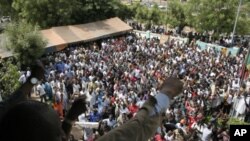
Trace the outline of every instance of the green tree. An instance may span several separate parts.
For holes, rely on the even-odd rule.
[[[20,19],[24,19],[30,23],[33,24],[37,24],[43,28],[46,27],[56,26],[69,24],[73,22],[71,18],[71,16],[73,9],[74,4],[76,4],[74,0],[73,1],[61,0],[29,0],[31,1],[23,0],[13,0],[12,7],[18,14],[18,15]]]
[[[16,11],[12,8],[12,4],[13,0],[0,0],[0,10],[1,8],[0,13],[0,18],[2,14],[2,16],[11,16],[13,17],[11,18],[16,17]]]
[[[135,7],[134,6],[126,5],[118,2],[116,6],[115,5],[116,16],[117,16],[122,19],[125,20],[125,19],[129,19],[133,18],[135,14],[135,9],[134,11]]]
[[[134,14],[134,18],[138,21],[142,23],[145,23],[146,25],[146,29],[150,27],[152,25],[161,25],[163,20],[161,20],[165,17],[164,16],[163,12],[159,9],[158,5],[155,5],[151,8],[149,8],[145,6],[139,5],[141,4],[136,4],[134,11],[135,10],[136,12]]]
[[[165,20],[164,18],[165,22],[163,23],[168,24],[169,24],[173,27],[177,27],[178,26],[182,29],[186,24],[186,14],[185,16],[186,9],[185,11],[186,4],[184,3],[182,3],[178,0],[173,0],[168,2],[168,6],[166,11]]]
[[[19,71],[18,73],[18,68],[15,64],[14,66],[11,61],[6,61],[0,60],[0,66],[1,64],[0,71],[0,93],[3,99],[4,99],[14,92],[20,85],[19,81],[18,80],[20,76]]]
[[[250,20],[250,0],[243,0],[243,4],[240,11],[239,21],[236,30],[236,34],[241,34],[241,35],[245,34],[249,34],[250,32],[250,26],[249,28]]]
[[[117,16],[124,16],[120,13],[125,13],[126,7],[123,6],[119,0],[110,0],[106,1],[102,0],[49,0],[34,0],[30,1],[24,0],[13,0],[12,6],[11,8],[15,10],[18,15],[19,19],[24,19],[33,24],[38,24],[41,28],[45,28],[55,26],[59,26],[73,24],[78,24],[100,20]]]
[[[162,22],[162,16],[163,16],[162,12],[159,8],[158,5],[154,5],[149,11],[148,14],[148,18],[147,16],[148,20],[151,20],[151,23],[155,25],[160,25]]]
[[[86,0],[85,2],[81,2],[81,5],[80,10],[84,12],[83,14],[82,20],[84,20],[84,22],[89,22],[106,19],[108,18],[115,17],[116,15],[117,6],[119,3],[119,1],[117,0],[105,0],[105,2],[102,0]]]
[[[188,24],[196,28],[196,30],[201,31],[199,32],[206,31],[213,31],[218,34],[223,33],[229,33],[232,31],[236,15],[237,8],[239,3],[239,0],[209,0],[211,1],[203,0],[191,0],[188,2],[187,19]],[[246,10],[241,9],[241,12],[238,24],[237,33],[245,34],[245,33],[249,32],[247,24],[249,23],[249,17],[246,16]],[[248,1],[242,1],[244,2],[242,3],[246,2]],[[249,9],[249,6],[248,8],[245,9]]]
[[[137,4],[138,6],[136,9],[135,19],[140,22],[142,23],[146,23],[149,22],[148,16],[149,10],[147,7],[143,6],[142,6],[139,4]]]
[[[106,0],[108,1],[100,0],[43,0],[34,0],[30,1],[24,0],[12,0],[8,1],[4,0],[0,2],[1,6],[5,7],[5,11],[9,12],[13,12],[15,16],[15,19],[24,19],[30,23],[35,25],[36,24],[42,28],[46,28],[54,26],[59,26],[73,24],[79,24],[101,20],[117,16],[121,17],[122,19],[129,18],[133,16],[133,12],[130,7],[124,5],[118,0]]]
[[[28,65],[32,64],[34,60],[40,58],[43,53],[44,49],[47,44],[47,43],[43,38],[41,34],[38,26],[33,26],[32,24],[22,21],[23,22],[9,24],[5,30],[4,33],[3,37],[5,37],[4,44],[5,48],[12,51],[16,60],[17,60],[23,65]]]

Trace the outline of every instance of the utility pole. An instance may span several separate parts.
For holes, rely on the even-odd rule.
[[[233,47],[234,41],[234,37],[235,33],[238,20],[239,15],[242,2],[242,0],[240,0],[239,5],[237,11],[237,13],[234,25],[232,36],[232,40],[231,43]]]

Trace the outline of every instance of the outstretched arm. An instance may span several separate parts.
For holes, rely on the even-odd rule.
[[[72,127],[75,121],[77,120],[78,116],[85,112],[86,112],[86,97],[84,96],[82,96],[80,97],[73,102],[72,106],[66,115],[64,121],[62,123],[62,128],[65,134],[65,139],[67,140],[69,138]]]
[[[146,102],[134,118],[121,126],[118,127],[103,136],[98,139],[98,141],[145,141],[152,137],[160,125],[162,121],[162,115],[170,105],[170,100],[175,96],[179,94],[182,90],[182,86],[183,86],[182,82],[177,79],[171,78],[167,78],[163,83],[160,89],[160,92],[155,96],[157,97],[150,97],[148,101],[146,101]]]

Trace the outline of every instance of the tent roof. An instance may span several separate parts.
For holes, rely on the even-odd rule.
[[[74,25],[55,27],[53,27],[49,29],[43,30],[41,32],[44,37],[48,40],[48,44],[47,47],[49,47],[58,46],[63,44],[67,44],[84,41],[86,42],[95,40],[118,34],[132,30],[132,28],[121,20],[119,18],[115,17],[115,18],[108,19],[101,21],[94,22],[85,24]]]

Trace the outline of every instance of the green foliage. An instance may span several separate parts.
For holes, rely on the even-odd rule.
[[[38,24],[40,27],[45,28],[55,26],[59,26],[73,24],[78,24],[96,21],[105,19],[117,16],[121,16],[123,18],[128,17],[130,12],[126,13],[127,7],[121,4],[119,0],[106,0],[108,1],[100,0],[44,0],[34,0],[30,1],[24,0],[13,0],[12,7],[18,14],[20,19],[24,19],[33,24]]]
[[[2,98],[4,99],[14,92],[20,85],[20,82],[19,84],[18,80],[20,76],[20,75],[18,71],[18,67],[15,65],[10,62],[12,61],[1,61],[0,59],[1,64],[0,71],[0,89]]]
[[[2,16],[10,16],[14,17],[16,13],[12,7],[11,7],[13,0],[0,0],[0,10],[1,8],[0,13],[0,18],[2,14]]]
[[[133,18],[148,25],[162,25],[160,24],[170,25],[174,27],[178,26],[182,28],[187,25],[195,28],[198,32],[209,31],[215,31],[215,34],[226,33],[232,32],[239,0],[190,0],[186,2],[181,2],[178,0],[174,0],[168,1],[167,10],[160,10],[157,5],[150,8],[140,4],[139,0],[133,0],[130,6],[121,3],[120,0],[98,0],[34,0],[30,1],[24,0],[2,0],[0,3],[0,7],[4,13],[9,13],[16,15],[16,19],[24,19],[34,25],[36,24],[43,28],[73,24],[79,24],[101,20],[117,16],[123,19],[128,19]],[[243,0],[243,4],[241,8],[240,15],[236,31],[236,34],[245,34],[249,33],[250,29],[249,25],[250,21],[249,15],[250,15],[250,0]]]
[[[151,19],[152,24],[157,25],[161,25],[162,24],[161,20],[163,13],[159,8],[158,5],[154,5],[152,8],[151,10],[150,8],[148,15],[148,19]]]
[[[141,4],[137,4],[138,7],[134,10],[136,10],[135,19],[140,22],[143,23],[148,22],[150,19],[149,20],[147,14],[149,13],[149,9],[147,7],[143,6],[139,5]]]
[[[147,25],[161,25],[163,20],[162,19],[164,18],[164,14],[163,11],[161,11],[157,5],[155,5],[151,8],[149,8],[145,6],[138,4],[137,4],[130,10],[135,11],[134,16],[134,18],[138,21],[142,23],[145,23]]]
[[[229,118],[230,119],[226,122],[226,126],[225,124],[224,126],[228,127],[231,125],[250,125],[250,123],[247,123],[236,118],[231,118],[233,117]],[[220,118],[218,118],[218,126],[221,127],[223,126],[223,122],[224,121]],[[211,116],[207,116],[204,121],[205,123],[209,123],[211,119]]]
[[[64,25],[68,24],[72,22],[71,17],[71,16],[73,9],[72,4],[75,4],[74,1],[60,0],[28,0],[30,1],[24,0],[13,0],[12,7],[17,12],[20,19],[24,19],[30,23],[34,25],[37,24],[41,26],[42,27],[48,27],[53,26]]]
[[[4,32],[5,41],[4,44],[5,47],[13,52],[16,59],[17,60],[23,65],[28,65],[32,64],[32,62],[42,56],[44,49],[44,48],[47,44],[47,43],[43,38],[39,30],[39,26],[33,26],[32,24],[22,21],[23,22],[9,24]]]
[[[228,125],[250,125],[250,123],[247,123],[238,119],[234,118],[230,118],[228,122]]]
[[[181,29],[187,25],[195,28],[198,32],[209,31],[213,31],[216,33],[213,35],[218,35],[222,33],[228,33],[232,32],[236,15],[236,13],[239,2],[238,0],[190,0],[184,3],[177,0],[168,1],[167,11],[163,11],[158,8],[158,5],[151,8],[137,4],[133,10],[135,11],[135,19],[142,23],[159,25],[160,24],[170,25],[171,27],[175,27],[179,26]],[[250,29],[249,25],[250,23],[250,0],[243,0],[243,3],[241,9],[236,31],[236,34],[245,34],[249,33]]]
[[[124,20],[129,19],[130,19],[134,16],[132,15],[135,15],[135,11],[133,11],[133,9],[134,7],[128,5],[124,5],[124,4],[118,2],[116,6],[115,7],[115,13],[116,11],[115,15]]]
[[[191,0],[188,2],[187,9],[187,23],[192,26],[196,28],[196,30],[201,31],[211,31],[213,30],[218,33],[228,33],[232,32],[236,15],[237,8],[239,3],[239,0],[209,0],[211,1],[203,0]],[[246,9],[250,9],[246,2],[247,1],[243,1],[243,5],[247,6],[248,8],[245,9],[241,9],[240,13],[241,11],[240,17],[238,23],[237,33],[241,34],[245,34],[249,32],[248,27],[249,21],[249,17],[246,16]]]
[[[182,3],[178,0],[173,0],[168,3],[168,7],[166,12],[165,23],[165,24],[169,24],[173,27],[179,26],[184,27],[186,24],[186,14],[185,16],[186,8],[185,10],[186,4]]]

